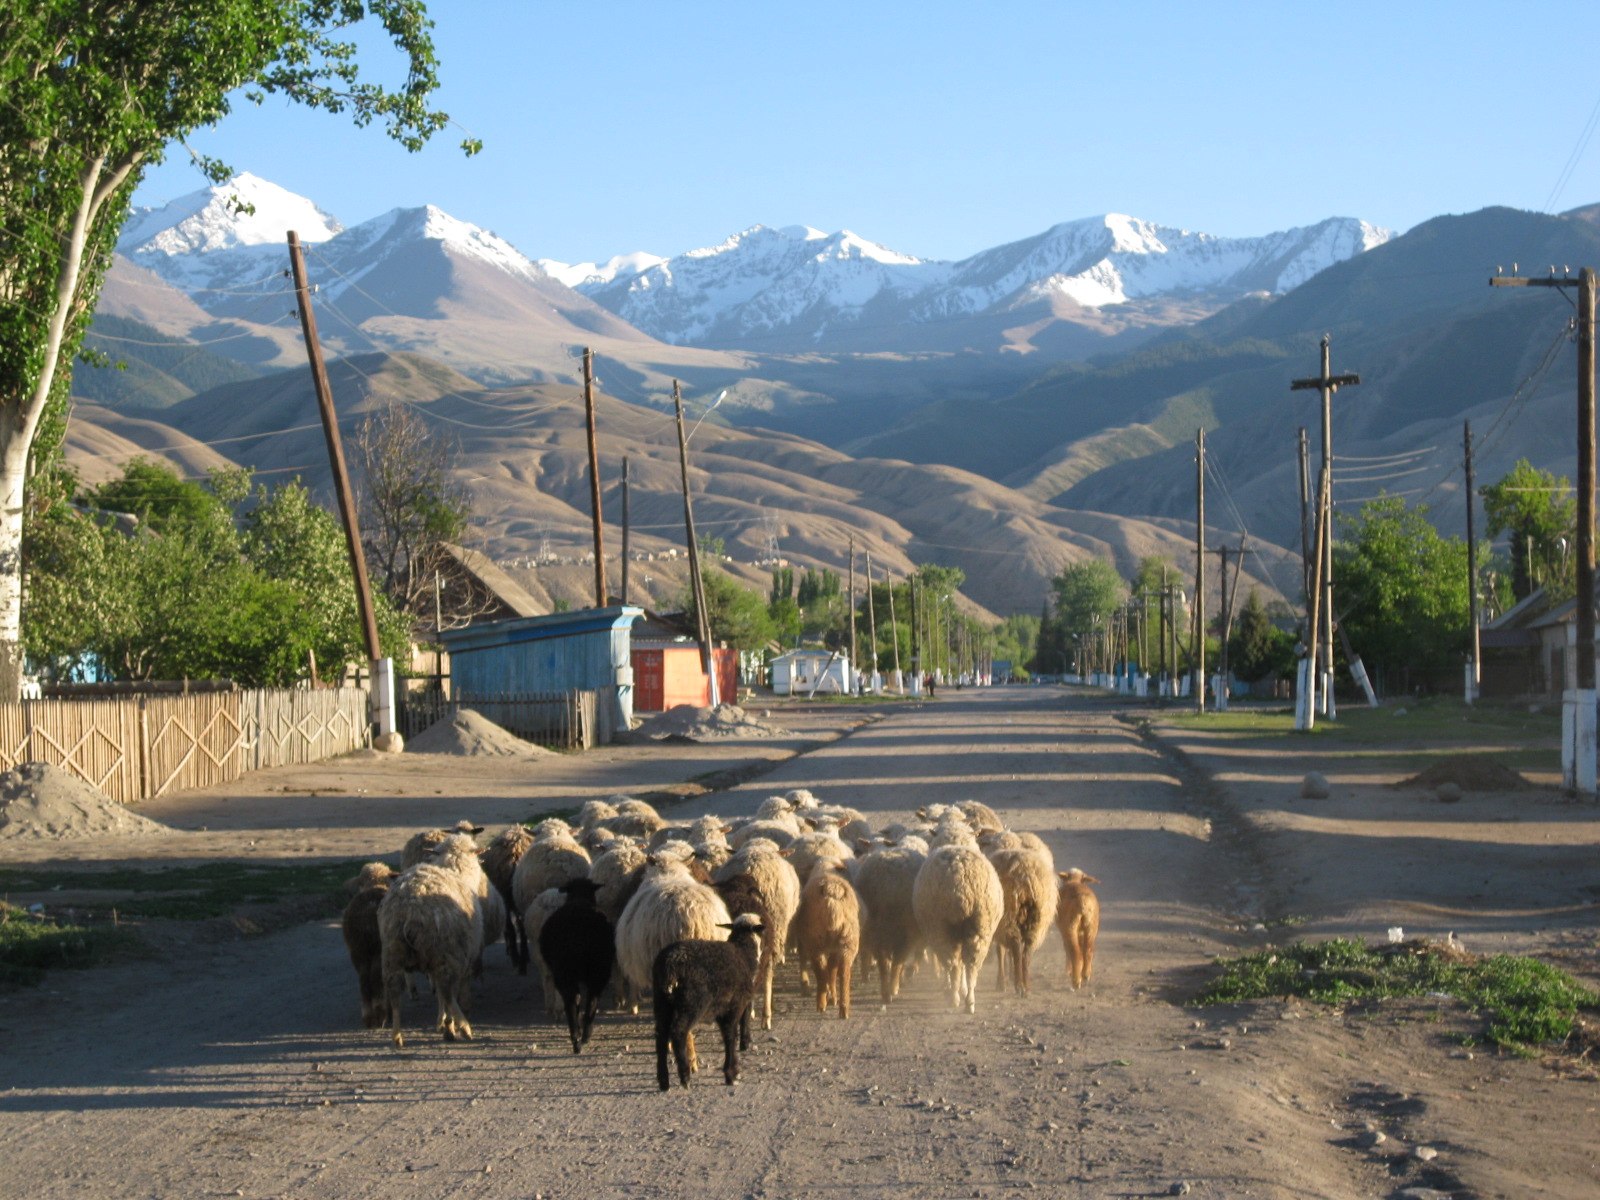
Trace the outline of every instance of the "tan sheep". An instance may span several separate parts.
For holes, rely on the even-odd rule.
[[[1053,865],[1046,856],[1032,849],[1018,848],[997,851],[990,859],[1000,880],[1004,901],[1004,911],[995,941],[1002,990],[1009,982],[1020,996],[1029,993],[1032,956],[1045,940],[1056,914],[1058,897]]]
[[[429,976],[438,1004],[438,1027],[448,1040],[473,1037],[465,1015],[473,970],[481,956],[483,941],[483,895],[487,889],[476,847],[468,835],[454,833],[434,849],[427,862],[420,863],[394,879],[378,910],[384,986],[395,1046],[404,1046],[401,1024],[401,1000],[407,971],[419,971]]]
[[[918,874],[913,891],[913,907],[927,946],[938,960],[952,988],[952,1004],[975,1014],[978,973],[1004,913],[1004,896],[997,872],[976,846],[969,831],[967,841],[938,846],[930,854]]]
[[[851,974],[861,943],[861,905],[843,861],[824,859],[818,861],[802,891],[794,926],[801,959],[817,980],[817,1011],[825,1013],[830,999],[837,1003],[841,1019],[849,1017]]]
[[[1074,990],[1081,988],[1091,977],[1100,917],[1100,906],[1097,896],[1087,884],[1101,882],[1076,867],[1058,874],[1061,880],[1056,918],[1066,956],[1067,978]]]

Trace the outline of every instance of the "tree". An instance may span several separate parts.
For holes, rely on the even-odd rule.
[[[1519,601],[1540,586],[1546,586],[1559,598],[1573,595],[1575,588],[1575,558],[1576,502],[1568,478],[1534,468],[1528,460],[1520,459],[1509,473],[1498,482],[1478,489],[1484,500],[1488,535],[1491,539],[1509,533],[1513,593]]]
[[[1126,585],[1110,564],[1097,558],[1066,566],[1052,581],[1056,621],[1069,642],[1074,637],[1088,640],[1097,626],[1106,623],[1126,596]]]
[[[453,477],[456,443],[429,428],[409,404],[393,400],[382,410],[365,418],[354,439],[355,458],[360,475],[359,491],[364,548],[379,585],[398,610],[415,616],[433,594],[435,572],[449,569],[444,545],[460,541],[472,518],[469,491]]]
[[[754,650],[766,645],[773,637],[772,623],[760,594],[742,585],[723,570],[714,568],[702,568],[708,620],[713,641],[723,641],[740,650]],[[687,587],[681,602],[686,613],[697,620],[697,610],[692,587]]]
[[[1343,626],[1369,666],[1410,686],[1413,678],[1457,680],[1468,631],[1467,546],[1460,538],[1442,538],[1426,517],[1427,506],[1407,507],[1403,498],[1387,497],[1365,503],[1355,518],[1341,518],[1344,534],[1334,546],[1335,571]]]
[[[1242,680],[1252,682],[1269,677],[1278,677],[1288,674],[1293,668],[1295,638],[1291,633],[1276,626],[1261,602],[1257,589],[1252,588],[1238,617],[1230,639],[1230,669]]]
[[[6,5],[0,16],[0,236],[0,701],[19,697],[21,684],[22,524],[29,473],[46,474],[64,436],[70,375],[134,190],[146,165],[160,160],[166,147],[227,114],[237,88],[258,102],[268,93],[351,117],[359,126],[380,120],[389,136],[415,151],[449,120],[428,104],[438,82],[431,26],[420,0],[34,0]],[[347,29],[369,16],[379,24],[406,64],[404,82],[392,90],[364,79]],[[200,157],[202,169],[219,184],[230,175],[224,164]]]

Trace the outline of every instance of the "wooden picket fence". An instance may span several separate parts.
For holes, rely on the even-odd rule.
[[[118,696],[109,698],[29,700],[0,706],[0,771],[31,761],[53,764],[85,780],[116,801],[127,804],[181,790],[222,784],[257,769],[316,761],[366,746],[370,741],[367,692],[364,688],[248,690],[177,695]]]
[[[558,749],[589,749],[606,738],[598,723],[598,694],[591,690],[481,694],[461,694],[446,698],[438,691],[415,692],[402,696],[399,729],[408,741],[438,721],[452,716],[463,709],[472,709],[490,721],[528,741]]]

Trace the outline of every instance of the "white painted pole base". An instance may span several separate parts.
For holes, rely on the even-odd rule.
[[[1357,655],[1351,663],[1351,675],[1363,691],[1369,707],[1376,708],[1380,706],[1361,658]]]
[[[392,659],[387,657],[370,662],[371,686],[369,698],[374,744],[380,749],[396,748],[396,720],[395,685]]]
[[[1310,658],[1300,658],[1297,663],[1295,721],[1295,731],[1308,732],[1314,728],[1316,704],[1312,689],[1316,676]]]
[[[1478,689],[1476,665],[1470,658],[1464,665],[1464,702],[1469,705],[1473,704],[1478,697]]]
[[[1228,702],[1226,682],[1220,674],[1212,675],[1211,685],[1215,711],[1220,712],[1227,711]]]
[[[1320,706],[1323,717],[1330,721],[1337,720],[1337,710],[1334,692],[1334,674],[1330,669],[1322,672],[1321,681]]]
[[[1596,794],[1596,691],[1592,689],[1568,689],[1563,692],[1562,731],[1562,764],[1564,785],[1580,795],[1592,797]]]

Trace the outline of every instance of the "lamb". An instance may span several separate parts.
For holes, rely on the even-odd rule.
[[[906,844],[875,849],[860,859],[854,882],[863,908],[862,950],[878,971],[881,999],[885,1007],[898,995],[905,967],[921,952],[923,940],[913,907],[914,883],[928,853],[920,839],[909,839]]]
[[[996,937],[1000,987],[1005,988],[1008,975],[1017,995],[1028,996],[1032,956],[1044,941],[1055,918],[1057,906],[1057,890],[1053,864],[1049,858],[1030,848],[1001,849],[990,857],[1000,881],[1004,900],[1003,915]]]
[[[817,1010],[825,1014],[830,999],[837,1002],[841,1019],[849,1017],[851,972],[860,947],[861,935],[860,901],[848,877],[848,869],[842,861],[824,859],[818,862],[804,887],[794,925],[802,961],[817,980]]]
[[[669,1049],[677,1066],[681,1087],[690,1086],[693,1027],[709,1018],[717,1024],[723,1038],[725,1084],[734,1085],[739,1073],[738,1054],[750,1046],[750,1013],[761,957],[761,923],[754,914],[745,914],[718,927],[729,933],[728,940],[683,939],[664,947],[652,961],[652,977],[658,1086],[663,1091],[670,1090]]]
[[[378,919],[378,909],[397,873],[386,864],[376,861],[365,865],[357,877],[349,882],[355,890],[342,915],[342,932],[349,956],[357,974],[363,1026],[367,1028],[379,1028],[388,1024],[390,1017],[383,985],[382,966],[382,945]]]
[[[383,981],[395,1047],[403,1047],[400,1000],[408,970],[428,974],[438,1003],[438,1027],[450,1041],[458,1036],[471,1040],[472,1031],[463,1011],[469,999],[471,973],[483,950],[483,910],[481,895],[487,887],[473,840],[466,834],[452,834],[433,850],[427,862],[419,863],[395,879],[378,908]]]
[[[800,903],[801,885],[793,867],[772,842],[765,839],[755,839],[745,844],[715,875],[721,881],[740,875],[750,876],[762,901],[772,928],[766,940],[773,947],[774,967],[764,978],[763,1029],[772,1029],[772,984],[776,966],[786,961],[785,947],[793,919]]]
[[[536,830],[534,840],[517,863],[513,876],[513,904],[524,915],[533,899],[548,888],[561,886],[573,879],[587,877],[591,863],[589,855],[568,833],[563,834],[553,826],[545,826],[543,830]]]
[[[541,958],[562,1000],[574,1054],[589,1041],[599,999],[611,977],[615,958],[612,924],[595,905],[595,897],[600,888],[591,880],[572,880],[560,888],[566,902],[546,919],[537,939]]]
[[[1076,867],[1059,873],[1060,883],[1056,920],[1066,955],[1066,966],[1068,981],[1075,991],[1090,980],[1100,918],[1100,906],[1097,896],[1087,884],[1100,882]]]
[[[939,961],[951,983],[953,1004],[975,1014],[978,972],[1004,913],[1004,896],[996,870],[969,839],[969,844],[952,843],[933,849],[918,874],[913,888],[913,908],[927,945]]]
[[[457,822],[452,830],[436,829],[419,832],[408,839],[402,850],[401,863],[402,872],[428,859],[429,853],[454,832],[475,838],[485,830],[464,819]]]
[[[650,984],[652,967],[658,954],[671,943],[686,939],[723,940],[718,927],[726,928],[730,916],[717,892],[693,879],[685,859],[662,852],[650,855],[640,886],[621,914],[616,927],[617,960],[626,982],[639,994]]]

